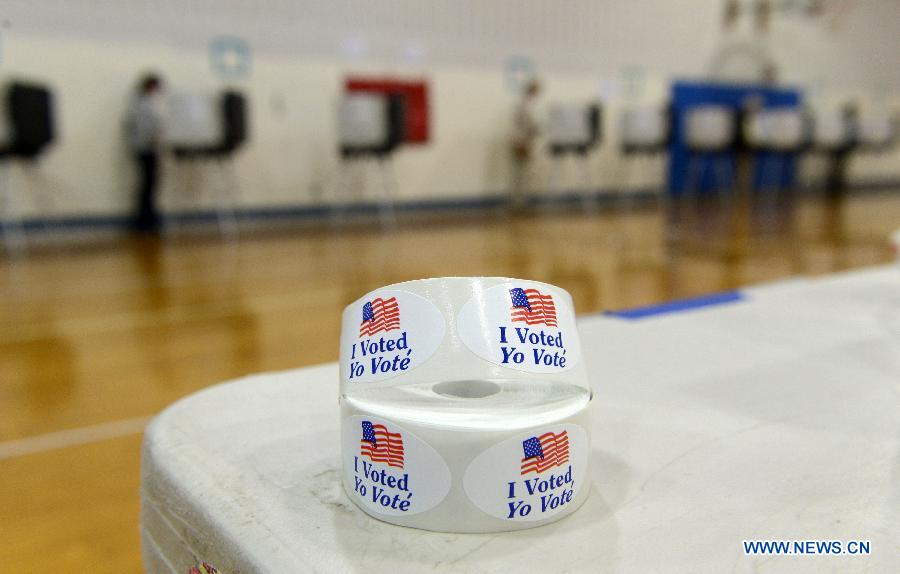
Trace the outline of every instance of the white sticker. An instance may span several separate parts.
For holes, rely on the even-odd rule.
[[[427,360],[439,347],[445,335],[445,322],[443,316],[434,304],[418,295],[398,290],[379,290],[371,293],[353,305],[351,312],[345,313],[342,331],[340,355],[341,379],[353,383],[363,383],[385,380],[407,372]]]
[[[431,509],[444,499],[450,489],[450,471],[441,456],[430,446],[408,431],[393,423],[377,417],[355,415],[344,419],[342,431],[342,448],[346,490],[357,503],[375,513],[396,516],[417,514]]]
[[[463,342],[475,353],[485,359],[505,367],[535,373],[556,373],[571,368],[578,362],[580,354],[574,315],[568,296],[550,286],[526,281],[511,281],[505,284],[492,287],[476,295],[465,304],[458,316],[458,333]]]
[[[570,508],[579,491],[585,487],[586,473],[589,461],[589,441],[585,432],[580,426],[572,424],[557,424],[526,432],[497,444],[478,455],[469,466],[464,476],[464,488],[470,499],[483,511],[498,518],[513,521],[535,521],[547,518]]]

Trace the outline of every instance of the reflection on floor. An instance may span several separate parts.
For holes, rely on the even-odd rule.
[[[407,222],[387,231],[374,226],[327,226],[243,235],[237,244],[183,234],[163,240],[127,240],[60,250],[37,247],[19,258],[2,260],[0,283],[0,555],[5,572],[140,572],[137,528],[140,421],[107,424],[153,414],[180,397],[214,383],[254,372],[298,367],[336,359],[340,312],[346,304],[373,288],[398,281],[445,275],[495,275],[532,278],[560,285],[572,293],[579,314],[628,308],[802,274],[820,274],[889,261],[887,235],[900,224],[900,193],[867,193],[838,204],[812,198],[790,208],[777,202],[752,206],[726,203],[683,205],[674,214],[655,207],[608,210],[590,214],[556,211],[514,216],[501,212],[447,216],[438,220]]]

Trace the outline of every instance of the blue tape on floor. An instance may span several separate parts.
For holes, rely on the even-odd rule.
[[[744,300],[745,296],[739,291],[729,291],[725,292],[686,299],[655,305],[620,311],[608,312],[607,315],[630,320],[634,320],[666,314],[688,311],[706,307],[732,303]]]

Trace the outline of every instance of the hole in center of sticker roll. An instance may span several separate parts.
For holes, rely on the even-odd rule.
[[[433,387],[434,392],[446,396],[457,398],[484,398],[499,393],[501,389],[499,385],[493,382],[484,380],[461,380],[459,381],[448,381],[436,384]]]

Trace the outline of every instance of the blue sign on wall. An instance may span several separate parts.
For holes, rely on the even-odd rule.
[[[227,80],[245,79],[249,76],[251,69],[251,51],[247,42],[241,38],[230,36],[220,36],[212,39],[210,46],[210,61],[212,69],[220,79]]]
[[[504,63],[504,77],[508,89],[517,94],[521,92],[528,81],[535,78],[536,70],[536,66],[533,60],[529,57],[518,55],[508,57]]]

